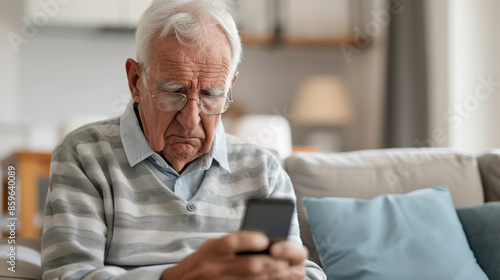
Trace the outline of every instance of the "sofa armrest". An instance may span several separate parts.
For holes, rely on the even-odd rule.
[[[481,177],[484,188],[485,201],[500,201],[500,149],[493,149],[481,154],[477,157],[478,164]]]

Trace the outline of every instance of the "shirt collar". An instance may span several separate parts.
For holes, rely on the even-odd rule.
[[[123,114],[120,119],[120,134],[122,141],[125,153],[130,166],[132,167],[155,153],[149,144],[142,131],[134,110],[134,102],[132,99],[128,104]]]
[[[228,154],[227,149],[226,134],[221,120],[219,120],[219,122],[215,131],[214,140],[212,147],[210,152],[206,154],[212,153],[214,159],[218,162],[220,166],[229,172],[230,171],[228,161]]]
[[[149,144],[143,133],[134,110],[134,102],[132,99],[128,104],[120,119],[120,134],[126,156],[130,166],[132,167],[156,153]],[[208,169],[212,163],[212,159],[215,159],[221,167],[229,171],[226,137],[222,121],[219,121],[215,131],[214,140],[211,149],[200,157],[199,167],[203,169]]]

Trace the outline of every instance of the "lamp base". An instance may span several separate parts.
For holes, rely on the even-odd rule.
[[[322,152],[341,152],[343,149],[343,138],[340,129],[333,128],[323,128],[311,129],[311,130],[306,138],[306,144],[312,146],[316,147]]]

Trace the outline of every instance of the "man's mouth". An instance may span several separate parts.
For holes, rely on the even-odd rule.
[[[202,139],[198,137],[190,136],[185,136],[171,135],[166,138],[170,138],[170,141],[172,141],[177,144],[178,143],[184,143],[188,144],[202,141]]]

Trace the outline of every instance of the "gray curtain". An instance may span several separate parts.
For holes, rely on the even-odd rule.
[[[383,143],[384,147],[413,147],[422,145],[423,140],[428,139],[428,97],[426,72],[426,54],[424,22],[424,4],[422,0],[388,0],[390,7],[400,7],[399,12],[393,15],[389,24],[387,47],[387,66],[385,107]]]

